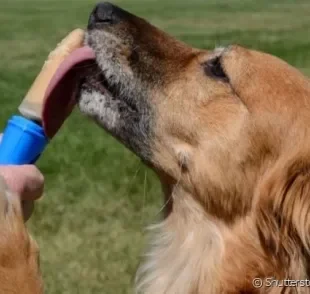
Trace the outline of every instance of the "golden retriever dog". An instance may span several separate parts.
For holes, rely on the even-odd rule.
[[[310,293],[310,287],[306,285],[310,273],[310,82],[302,73],[277,57],[235,45],[213,50],[202,50],[190,47],[161,31],[142,19],[110,3],[99,3],[90,16],[85,44],[91,47],[96,54],[96,65],[89,69],[81,84],[78,99],[79,109],[136,154],[151,168],[156,172],[162,184],[166,208],[163,221],[151,228],[152,240],[144,261],[138,270],[136,282],[137,292],[147,294],[217,294],[240,293]]]
[[[3,178],[0,175],[0,294],[43,294],[43,283],[39,266],[39,250],[36,242],[30,236],[24,223],[24,216],[20,201],[18,196],[13,194],[8,188]]]

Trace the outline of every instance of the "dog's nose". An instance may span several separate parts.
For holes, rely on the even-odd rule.
[[[96,5],[90,16],[88,26],[90,28],[94,27],[97,24],[115,24],[125,18],[128,13],[120,8],[108,2],[101,2]]]

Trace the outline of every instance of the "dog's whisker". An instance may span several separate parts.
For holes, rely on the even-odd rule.
[[[156,218],[161,212],[162,214],[162,212],[170,202],[174,196],[175,195],[174,193],[176,189],[177,191],[177,187],[178,188],[181,181],[182,176],[182,172],[181,172],[178,180],[175,185],[173,190],[174,190],[168,198],[164,204],[160,209],[156,215],[155,214]]]
[[[143,196],[142,210],[141,215],[141,225],[144,225],[144,217],[145,207],[147,192],[146,194],[147,180],[147,171],[146,169],[144,174],[144,178],[143,189],[144,187]]]
[[[160,209],[156,215],[154,216],[157,217],[161,212],[162,214],[162,212],[169,203],[171,200],[173,196],[172,193],[164,204]]]
[[[93,68],[96,64],[96,62],[94,61],[90,62],[85,63],[87,64],[81,64],[76,66],[77,69],[84,69]]]
[[[130,193],[132,187],[135,182],[135,180],[142,166],[142,164],[140,162],[136,165],[138,165],[138,167],[134,173],[133,177],[132,178],[129,182],[129,183],[127,190],[127,194],[123,197],[127,197],[124,199],[128,198],[128,196]]]

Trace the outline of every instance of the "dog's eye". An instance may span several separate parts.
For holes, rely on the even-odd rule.
[[[209,76],[221,79],[225,81],[228,81],[228,78],[225,72],[224,71],[222,66],[220,57],[216,57],[216,58],[210,60],[205,63],[204,62],[204,67],[205,73]]]

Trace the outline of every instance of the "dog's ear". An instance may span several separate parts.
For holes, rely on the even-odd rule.
[[[277,163],[262,180],[255,196],[256,206],[256,225],[261,244],[265,252],[265,254],[278,270],[279,273],[290,276],[302,276],[305,274],[309,275],[310,246],[310,156],[297,156],[288,161],[287,158],[279,159]],[[286,269],[294,269],[294,273],[282,272]]]

